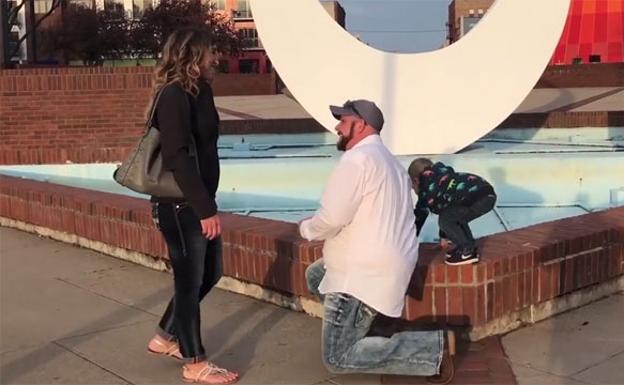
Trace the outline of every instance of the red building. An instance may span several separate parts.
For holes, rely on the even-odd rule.
[[[624,0],[571,0],[570,10],[564,30],[550,63],[554,65],[575,64],[598,62],[624,62]],[[449,6],[448,39],[450,43],[455,42],[470,30],[480,20],[484,13],[492,4],[495,0],[453,0]]]
[[[258,37],[251,9],[249,4],[249,0],[212,0],[217,9],[225,13],[233,21],[235,29],[242,32],[245,45],[239,57],[231,57],[222,59],[220,63],[220,71],[230,73],[270,73],[272,70],[272,64]],[[345,14],[344,10],[336,0],[322,0],[322,5],[331,17],[334,18],[344,29],[345,23]],[[284,16],[280,15],[276,15],[276,20],[280,17],[293,17],[292,15]]]
[[[571,6],[564,32],[552,58],[551,64],[575,64],[597,62],[624,62],[624,0],[572,0]]]

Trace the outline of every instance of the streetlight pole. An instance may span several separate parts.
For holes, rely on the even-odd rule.
[[[9,38],[10,34],[8,22],[8,0],[0,0],[0,67],[7,68],[10,64],[11,59],[9,56]]]
[[[25,9],[25,30],[27,34],[29,34],[26,40],[26,57],[27,63],[31,64],[35,64],[37,60],[36,53],[36,33],[35,28],[36,24],[35,11],[35,0],[26,0]]]

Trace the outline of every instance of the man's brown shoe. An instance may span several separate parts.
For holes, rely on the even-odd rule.
[[[439,374],[427,377],[427,382],[435,384],[444,385],[450,383],[453,379],[455,372],[453,358],[456,352],[456,347],[455,336],[454,332],[450,330],[446,332],[446,339]]]

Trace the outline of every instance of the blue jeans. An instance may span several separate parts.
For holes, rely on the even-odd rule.
[[[333,373],[365,373],[424,376],[439,374],[444,342],[443,331],[412,331],[396,333],[390,337],[366,336],[377,313],[374,309],[350,295],[342,293],[327,293],[324,297],[319,294],[318,287],[325,273],[322,258],[310,265],[306,271],[306,280],[311,293],[323,299],[325,309],[322,332],[322,349],[323,361],[328,370]]]

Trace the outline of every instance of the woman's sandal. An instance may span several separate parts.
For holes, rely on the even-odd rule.
[[[173,358],[177,360],[182,360],[182,356],[180,352],[179,347],[177,343],[175,343],[169,346],[157,338],[153,338],[148,345],[148,353],[155,355],[162,355],[167,356]],[[157,350],[151,345],[158,345],[158,350]]]
[[[183,381],[189,383],[195,383],[215,385],[226,385],[238,382],[239,378],[237,374],[232,378],[228,378],[227,374],[234,374],[226,369],[218,367],[214,364],[207,362],[203,368],[195,374],[191,376],[186,373],[190,370],[184,365],[183,374]]]

